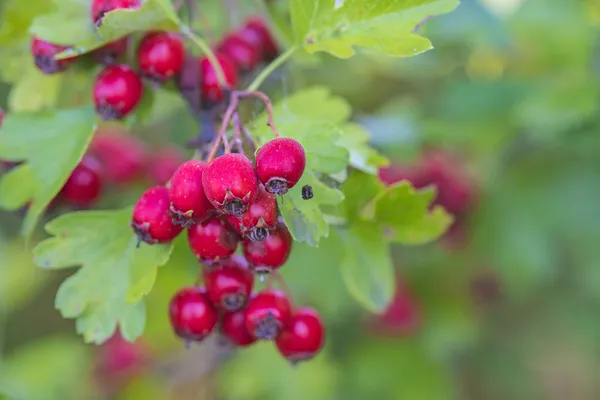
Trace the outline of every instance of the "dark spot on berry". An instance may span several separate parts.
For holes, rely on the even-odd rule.
[[[259,242],[264,240],[268,237],[269,233],[267,229],[262,227],[258,227],[251,230],[247,233],[247,237],[253,242]]]
[[[263,318],[257,321],[254,332],[254,336],[258,339],[265,340],[274,340],[277,336],[281,328],[281,324],[273,314],[269,313]]]
[[[62,69],[57,61],[53,56],[42,55],[38,55],[34,57],[35,65],[42,71],[46,74],[53,74],[62,71]]]
[[[172,224],[180,226],[185,229],[194,224],[195,222],[191,213],[184,213],[174,208],[175,207],[171,204],[169,211],[172,219]]]
[[[142,224],[138,224],[134,222],[131,222],[131,226],[138,239],[137,248],[139,248],[142,242],[150,244],[154,244],[155,242],[148,230],[150,225],[146,223]]]
[[[310,185],[306,185],[302,187],[302,198],[305,200],[309,200],[313,198],[314,196],[313,190],[311,186]]]
[[[226,201],[223,205],[223,209],[226,214],[235,216],[236,217],[241,217],[244,212],[245,212],[247,208],[245,204],[240,200],[238,199],[233,199],[235,200],[230,200]]]
[[[232,293],[224,297],[222,301],[222,305],[226,310],[231,311],[235,311],[241,309],[245,304],[247,299],[244,293]]]
[[[288,185],[286,181],[282,179],[278,178],[272,178],[267,182],[266,186],[267,190],[271,193],[279,195],[283,195],[287,193],[288,189]]]
[[[122,119],[123,115],[116,108],[110,105],[106,104],[101,104],[96,107],[96,111],[99,116],[105,121]]]

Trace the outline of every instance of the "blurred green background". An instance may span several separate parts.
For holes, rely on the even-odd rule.
[[[36,268],[18,236],[19,215],[0,213],[0,396],[17,400],[90,399],[367,400],[441,400],[600,399],[600,56],[600,3],[594,0],[464,0],[456,11],[426,23],[422,29],[436,49],[409,59],[395,59],[364,52],[347,61],[326,56],[300,57],[269,81],[267,91],[281,97],[309,84],[322,84],[352,102],[355,120],[370,130],[373,145],[399,165],[417,164],[426,148],[439,148],[457,155],[454,167],[464,170],[478,201],[460,218],[461,242],[450,246],[444,240],[425,246],[393,249],[401,287],[397,300],[402,306],[393,322],[367,315],[346,292],[334,257],[297,243],[283,272],[296,300],[321,310],[328,330],[327,346],[315,360],[291,368],[268,343],[237,351],[224,350],[212,340],[188,350],[172,334],[165,311],[172,293],[195,277],[197,266],[190,254],[176,252],[167,265],[160,268],[157,282],[147,301],[148,321],[145,335],[133,346],[115,340],[99,347],[84,345],[70,321],[62,319],[52,304],[59,283],[72,271],[48,272]],[[168,138],[182,145],[196,128],[179,102],[145,135],[154,146],[162,146]],[[117,200],[105,200],[107,204],[132,202],[143,185]],[[10,84],[0,87],[0,108],[8,107]]]

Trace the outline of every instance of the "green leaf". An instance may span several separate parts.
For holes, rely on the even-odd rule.
[[[343,243],[344,254],[341,260],[341,266],[342,276],[347,287],[355,299],[366,308],[373,312],[383,312],[393,298],[395,287],[395,275],[388,243],[378,225],[365,222],[355,222],[346,230],[336,229],[336,233]]]
[[[329,205],[334,206],[340,203],[345,198],[339,190],[330,188],[317,179],[315,175],[309,171],[305,171],[300,181],[284,196],[278,199],[279,207],[283,218],[294,239],[301,242],[305,242],[313,246],[318,246],[319,240],[329,235],[329,226],[320,208],[321,205]],[[304,200],[301,194],[303,185],[310,185],[313,189],[314,197],[309,200]]]
[[[0,158],[15,161],[25,161],[30,168],[36,183],[31,204],[26,215],[22,230],[23,234],[29,238],[39,218],[52,199],[56,196],[83,155],[92,137],[95,115],[92,107],[88,106],[80,108],[50,112],[26,113],[11,113],[7,115],[0,131]],[[19,182],[2,183],[4,189],[17,191],[21,190]]]
[[[324,51],[341,58],[348,58],[355,54],[354,46],[364,47],[397,57],[405,57],[412,56],[431,49],[431,43],[414,32],[415,28],[426,18],[436,15],[448,13],[458,6],[458,0],[382,0],[378,1],[366,0],[291,0],[291,19],[297,43],[302,45],[310,53]]]
[[[70,45],[87,40],[95,40],[98,36],[94,25],[90,15],[90,2],[87,0],[53,0],[54,6],[52,12],[38,16],[34,19],[30,29],[30,33],[53,43],[64,45]]]
[[[10,211],[14,211],[23,207],[32,198],[35,191],[36,182],[29,164],[23,164],[16,167],[6,174],[2,180],[0,180],[0,207]]]
[[[102,23],[93,34],[83,36],[78,40],[72,42],[73,48],[63,52],[56,58],[66,58],[86,53],[101,47],[107,43],[134,33],[155,30],[178,31],[180,28],[180,22],[170,2],[166,0],[146,0],[139,9],[123,9],[115,10],[105,14],[102,20]]]
[[[373,205],[376,221],[381,224],[388,238],[393,241],[405,244],[422,244],[435,240],[444,233],[453,221],[453,217],[440,206],[436,206],[430,211],[429,207],[435,196],[435,188],[416,191],[409,182],[404,181],[386,189],[375,197]]]
[[[82,266],[76,273],[63,282],[57,293],[56,306],[65,318],[77,318],[77,331],[84,336],[85,342],[102,343],[112,335],[118,322],[125,337],[129,340],[134,340],[143,330],[145,315],[143,306],[138,301],[149,291],[156,276],[156,269],[168,261],[172,249],[171,245],[160,245],[150,246],[143,244],[140,248],[136,248],[137,240],[130,229],[131,208],[117,211],[97,211],[75,212],[59,217],[46,225],[47,232],[54,236],[41,242],[34,250],[34,260],[40,267],[56,269],[77,266]]]
[[[342,128],[343,132],[336,144],[345,148],[350,152],[350,165],[368,174],[377,174],[379,168],[388,164],[388,160],[374,149],[369,146],[370,136],[360,125],[353,123],[349,123]]]
[[[385,186],[380,182],[378,178],[355,170],[348,178],[344,184],[343,189],[345,200],[342,207],[345,215],[351,220],[362,218],[364,214],[368,211],[367,205],[380,193],[385,191]],[[363,219],[369,220],[369,216]]]
[[[49,76],[42,73],[35,67],[31,60],[27,60],[26,64],[21,64],[19,78],[14,84],[11,89],[8,100],[11,112],[32,112],[50,108],[56,105],[60,94],[61,89],[65,83],[65,76],[60,74],[53,75]]]
[[[50,10],[52,6],[47,0],[31,0],[26,2],[15,0],[3,1],[3,7],[0,13],[2,20],[0,27],[0,43],[2,47],[21,43],[25,37],[29,40],[28,29],[34,18]]]

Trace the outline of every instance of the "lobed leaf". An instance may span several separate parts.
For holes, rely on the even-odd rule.
[[[415,28],[429,17],[450,12],[459,5],[457,0],[296,0],[291,0],[290,6],[292,24],[297,43],[302,45],[310,53],[324,51],[340,58],[348,58],[355,54],[354,47],[365,47],[379,52],[398,57],[412,56],[431,49],[431,43],[425,38],[415,33]]]
[[[77,318],[76,326],[78,333],[82,334],[86,342],[101,343],[111,337],[118,323],[124,337],[132,341],[142,333],[145,322],[145,310],[141,300],[149,291],[154,283],[158,266],[164,265],[168,261],[172,249],[172,245],[160,245],[150,246],[143,244],[136,249],[137,241],[130,228],[131,208],[115,211],[94,211],[76,212],[61,216],[46,225],[47,232],[54,236],[40,243],[34,250],[34,260],[39,267],[54,269],[80,266],[79,270],[64,281],[58,291],[55,304],[65,318]]]
[[[31,171],[35,182],[31,203],[28,209],[22,229],[24,236],[29,237],[46,207],[59,192],[70,174],[84,154],[93,134],[95,117],[93,107],[86,106],[81,108],[62,110],[54,112],[18,113],[11,113],[7,115],[0,131],[0,159],[12,161],[24,161]],[[11,179],[10,175],[4,177],[0,183],[3,189],[0,203],[10,201],[6,196],[10,196],[13,191],[18,192],[24,189],[20,187],[21,183]]]

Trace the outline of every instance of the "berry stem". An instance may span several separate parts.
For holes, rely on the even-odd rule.
[[[298,49],[297,45],[294,45],[287,50],[281,54],[261,71],[256,77],[249,85],[245,91],[256,91],[260,86],[268,77],[272,73],[282,64]]]
[[[272,289],[275,284],[281,291],[285,293],[286,296],[289,300],[292,305],[292,293],[290,289],[282,275],[277,271],[273,271],[269,273],[267,282],[265,286],[268,289]]]
[[[225,76],[220,64],[217,59],[214,53],[205,41],[197,34],[187,26],[183,25],[181,29],[181,33],[187,37],[199,47],[202,52],[206,55],[211,65],[215,71],[217,76],[218,81],[220,86],[224,88],[228,88],[229,86],[225,78]]]
[[[232,117],[233,121],[233,131],[235,140],[235,144],[237,151],[241,154],[245,153],[244,152],[243,142],[241,130],[241,124],[238,112],[235,112]]]
[[[239,129],[253,153],[256,151],[256,145],[250,134],[243,124],[237,113],[234,116],[234,127],[236,124],[238,129]]]

